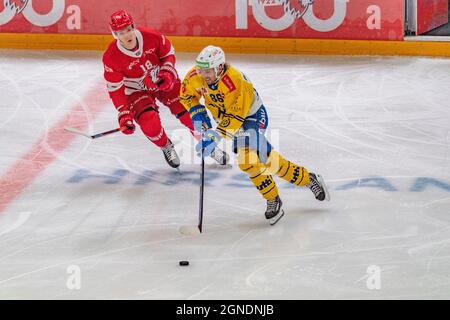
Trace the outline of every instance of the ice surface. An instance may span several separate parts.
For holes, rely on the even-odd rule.
[[[35,163],[36,157],[26,158],[30,166],[42,166],[40,173],[15,197],[9,196],[15,186],[2,180],[2,203],[7,205],[0,214],[0,299],[7,299],[304,299],[450,299],[450,59],[379,57],[319,57],[229,54],[228,61],[249,75],[261,95],[269,114],[270,137],[284,156],[324,176],[331,193],[331,202],[317,202],[309,190],[292,188],[277,178],[286,214],[273,228],[264,218],[265,202],[236,165],[226,170],[210,164],[206,167],[204,234],[186,238],[177,231],[180,225],[197,223],[199,163],[183,163],[180,175],[165,163],[161,151],[152,146],[140,132],[132,136],[117,134],[92,141],[80,136],[59,151],[46,142],[37,146],[56,156],[54,161]],[[38,143],[56,137],[54,128],[77,103],[83,106],[78,124],[87,123],[86,131],[94,133],[116,128],[116,114],[102,85],[101,52],[49,52],[2,50],[0,54],[0,149],[0,171],[3,176]],[[185,159],[190,159],[187,136],[177,131],[179,124],[163,106],[160,113],[165,127]],[[195,54],[178,54],[178,65],[181,76],[191,67]],[[11,180],[26,178],[27,171],[18,170]],[[179,267],[179,260],[190,260],[190,267]],[[100,83],[97,95],[87,94]],[[98,113],[91,111],[101,103]],[[74,280],[78,270],[80,283]]]

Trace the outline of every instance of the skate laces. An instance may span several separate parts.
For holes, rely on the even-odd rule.
[[[310,189],[314,194],[315,195],[319,195],[323,190],[322,186],[319,183],[314,176],[311,176],[310,179],[309,187]]]
[[[217,160],[222,160],[222,159],[224,155],[222,151],[217,149],[216,147],[211,154],[214,159]]]
[[[176,159],[177,157],[175,150],[171,144],[169,142],[169,145],[167,147],[163,148],[163,152],[167,159],[171,161]]]
[[[277,198],[276,198],[272,200],[268,200],[267,203],[267,211],[273,212],[276,211],[278,203],[278,202]]]
[[[222,165],[226,165],[229,161],[229,158],[226,152],[218,148],[215,148],[211,154],[211,158],[213,159],[217,162]]]

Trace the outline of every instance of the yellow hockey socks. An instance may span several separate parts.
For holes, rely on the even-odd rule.
[[[241,170],[248,174],[250,179],[264,198],[267,200],[272,200],[278,196],[278,189],[274,180],[270,173],[267,169],[265,165],[261,163],[258,156],[256,151],[245,148],[240,148],[238,152],[238,163]]]
[[[306,168],[295,164],[289,161],[284,158],[276,151],[272,150],[267,161],[266,166],[267,170],[271,173],[277,175],[283,179],[295,185],[299,186],[303,186],[309,183],[309,174]]]

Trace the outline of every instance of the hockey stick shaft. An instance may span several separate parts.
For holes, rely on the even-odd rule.
[[[204,181],[205,167],[204,154],[204,150],[202,147],[201,152],[201,166],[200,181],[199,204],[199,209],[198,224],[197,226],[193,225],[184,225],[179,228],[179,230],[181,234],[190,236],[193,235],[198,235],[202,233],[203,217],[204,192]],[[202,133],[202,137],[201,142],[203,139],[203,131]]]
[[[204,150],[202,147],[201,156],[201,168],[200,183],[200,187],[199,206],[199,222],[198,226],[200,233],[202,232],[203,214],[204,193],[204,175],[205,167],[204,154]]]
[[[84,136],[91,139],[96,139],[107,135],[121,131],[123,131],[127,129],[126,127],[117,128],[112,130],[107,131],[92,135],[87,134],[80,131],[76,129],[68,127],[65,127],[64,129],[69,132],[80,135]]]
[[[118,128],[104,132],[96,134],[91,136],[93,140],[94,139],[99,138],[107,135],[121,131],[123,131],[127,129],[126,127],[120,127],[122,128]]]

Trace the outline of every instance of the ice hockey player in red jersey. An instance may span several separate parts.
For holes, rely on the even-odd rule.
[[[139,125],[143,133],[149,140],[162,149],[165,159],[170,166],[176,168],[181,164],[173,144],[167,136],[162,124],[158,111],[157,100],[169,108],[172,114],[193,133],[194,129],[190,115],[179,101],[180,80],[175,67],[176,60],[173,47],[168,39],[163,35],[149,28],[140,27],[136,28],[132,17],[124,10],[120,10],[111,14],[110,23],[110,29],[115,39],[108,47],[103,56],[104,74],[109,94],[118,113],[118,121],[121,128],[127,128],[121,132],[128,135],[135,132],[135,122]],[[217,148],[216,154],[211,156],[220,163],[224,161],[226,154]]]

